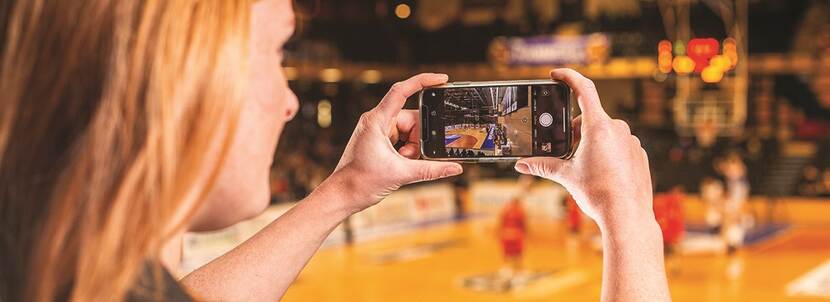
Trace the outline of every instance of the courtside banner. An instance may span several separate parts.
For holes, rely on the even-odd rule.
[[[526,65],[534,66],[543,65],[581,64],[600,63],[607,59],[610,51],[610,41],[606,35],[599,33],[587,35],[561,36],[505,37],[496,38],[490,45],[490,57],[496,65],[507,65],[511,66]]]

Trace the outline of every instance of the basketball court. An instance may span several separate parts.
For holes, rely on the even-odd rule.
[[[497,271],[502,264],[492,217],[478,217],[459,222],[452,222],[415,229],[408,233],[350,246],[334,246],[319,252],[286,295],[285,301],[499,301],[511,300],[532,301],[599,301],[602,255],[583,239],[567,234],[559,221],[537,221],[530,225],[525,268],[547,274],[521,288],[508,292],[490,292],[464,287],[465,278]],[[792,292],[789,284],[830,259],[830,225],[797,224],[781,234],[750,246],[732,256],[717,254],[682,255],[671,261],[672,268],[667,271],[674,301],[812,301],[820,299]],[[429,251],[416,258],[380,263],[373,260],[379,253],[401,251],[429,243],[454,241],[456,244]],[[828,210],[828,205],[804,205],[808,208]]]
[[[445,145],[449,148],[472,149],[488,149],[492,150],[493,146],[493,140],[491,135],[489,135],[493,126],[489,126],[487,127],[465,127],[453,129],[446,132],[445,141]]]
[[[461,88],[444,92],[443,101],[445,113],[442,119],[444,124],[444,146],[449,154],[453,154],[459,150],[463,152],[469,150],[482,152],[481,154],[498,156],[524,154],[533,154],[532,132],[533,112],[529,104],[528,87],[510,86],[494,87]]]
[[[598,247],[598,232],[593,224],[587,222],[582,232],[574,235],[566,230],[560,199],[565,195],[560,187],[549,182],[538,181],[524,196],[524,205],[529,215],[529,227],[522,273],[515,277],[510,288],[498,286],[504,264],[497,235],[497,209],[517,192],[515,182],[481,180],[472,185],[470,212],[461,219],[452,218],[452,187],[446,183],[407,188],[393,194],[378,205],[351,217],[355,243],[347,244],[342,227],[335,230],[289,290],[283,301],[598,301],[600,293],[602,266],[602,252]],[[775,210],[772,224],[759,220],[748,234],[744,246],[729,256],[721,245],[711,244],[716,237],[695,227],[704,223],[704,204],[697,196],[690,195],[682,202],[687,218],[687,233],[681,251],[667,260],[667,274],[674,301],[827,301],[830,296],[830,225],[822,213],[830,213],[830,203],[820,199],[791,199]],[[288,209],[290,205],[274,206],[260,217],[218,233],[193,236],[186,241],[185,256],[191,269],[231,248]],[[764,217],[769,209],[766,198],[752,198],[749,203],[750,210],[758,217]]]

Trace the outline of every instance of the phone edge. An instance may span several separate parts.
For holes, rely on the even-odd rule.
[[[424,91],[427,89],[436,88],[480,87],[485,86],[531,85],[538,84],[562,84],[569,89],[568,98],[567,102],[568,106],[567,115],[567,120],[572,122],[573,116],[572,112],[573,110],[572,102],[573,96],[573,90],[567,83],[550,79],[533,79],[529,80],[515,80],[493,81],[461,82],[452,82],[440,85],[427,87],[420,90],[418,96],[418,115],[419,121],[423,120],[422,112]],[[516,161],[525,157],[494,157],[472,158],[434,158],[427,155],[424,149],[425,144],[422,137],[419,137],[420,143],[419,149],[422,159],[436,161],[460,162],[465,163],[488,163]],[[569,131],[567,132],[569,144],[569,150],[565,155],[559,156],[549,156],[553,158],[570,159],[575,152],[573,129],[573,124],[569,122],[568,127]],[[421,127],[421,131],[426,130]],[[457,83],[465,83],[460,85]]]

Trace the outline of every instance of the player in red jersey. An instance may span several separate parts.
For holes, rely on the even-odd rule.
[[[653,208],[656,220],[662,231],[664,247],[664,254],[667,259],[667,266],[669,266],[669,271],[674,271],[672,262],[672,258],[685,233],[685,221],[682,201],[683,203],[684,194],[681,186],[674,186],[670,192],[658,194],[654,197]]]
[[[527,229],[525,212],[519,199],[515,198],[502,209],[500,216],[499,236],[502,246],[505,259],[513,273],[518,272],[521,268],[521,263],[524,247],[524,241]]]
[[[566,215],[566,222],[567,228],[571,234],[579,234],[581,229],[582,221],[582,214],[572,195],[568,194],[565,199]]]
[[[685,231],[684,220],[684,214],[682,204],[684,194],[680,186],[676,186],[670,192],[658,194],[654,199],[654,209],[655,217],[662,230],[664,244],[666,248],[667,255],[673,252],[675,246],[681,242]]]

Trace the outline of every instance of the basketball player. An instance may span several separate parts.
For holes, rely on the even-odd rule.
[[[656,195],[653,204],[655,218],[661,229],[663,237],[664,249],[664,253],[670,272],[676,272],[677,267],[674,263],[673,258],[678,246],[681,242],[685,231],[684,220],[684,214],[682,204],[684,194],[681,186],[678,185],[673,187],[669,192]]]
[[[723,176],[726,183],[727,195],[724,202],[723,214],[724,218],[723,222],[722,235],[727,245],[727,252],[730,254],[734,253],[743,243],[745,233],[744,218],[743,211],[747,201],[749,193],[749,186],[746,171],[746,167],[738,153],[733,150],[718,162],[718,170]]]
[[[508,268],[508,274],[511,278],[521,270],[521,266],[524,247],[524,241],[526,236],[527,228],[525,211],[522,206],[520,199],[514,198],[503,208],[500,215],[499,232],[499,237],[503,251],[504,258]]]
[[[576,235],[580,233],[582,221],[581,212],[578,207],[575,200],[572,195],[568,194],[564,200],[565,204],[566,212],[566,225],[568,230],[571,234]]]
[[[724,190],[722,182],[712,177],[705,177],[701,183],[700,190],[700,195],[705,207],[705,222],[710,231],[717,233],[721,232],[723,220],[723,212]]]
[[[682,204],[684,196],[681,186],[674,186],[670,192],[659,194],[655,197],[653,206],[655,217],[662,230],[664,245],[664,249],[667,257],[671,255],[675,249],[676,245],[682,240],[685,229],[684,224],[684,214]]]

